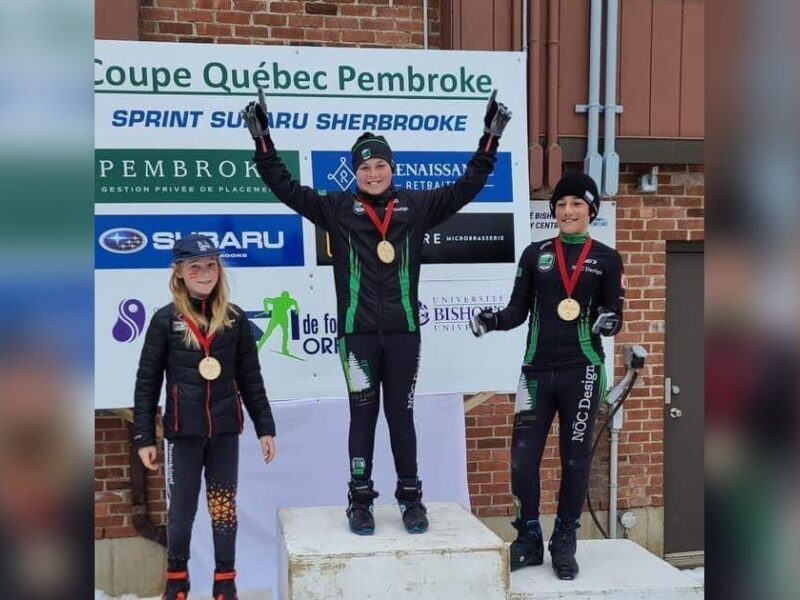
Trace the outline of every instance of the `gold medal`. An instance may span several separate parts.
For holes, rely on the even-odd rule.
[[[213,357],[207,356],[202,359],[198,365],[199,374],[206,380],[215,380],[221,375],[221,365],[219,361]]]
[[[557,312],[560,318],[566,321],[572,321],[578,318],[580,314],[580,304],[575,300],[571,298],[565,298],[558,303]]]
[[[395,259],[395,249],[391,243],[384,239],[378,244],[377,249],[377,253],[379,258],[383,263],[388,264],[392,263]]]

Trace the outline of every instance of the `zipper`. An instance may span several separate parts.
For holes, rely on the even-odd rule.
[[[237,415],[239,423],[239,432],[241,433],[243,430],[243,426],[242,403],[243,403],[242,396],[239,390],[237,382],[234,380],[233,384],[234,386],[236,397]]]
[[[173,410],[174,415],[173,422],[173,427],[175,432],[179,431],[178,394],[178,384],[173,384],[172,388]]]
[[[210,408],[211,394],[211,381],[207,381],[207,388],[206,409],[208,425],[208,437],[211,438],[213,434],[213,430],[211,414]]]

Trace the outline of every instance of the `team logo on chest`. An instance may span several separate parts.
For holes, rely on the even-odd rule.
[[[539,255],[538,259],[537,268],[540,272],[544,273],[550,271],[553,267],[555,263],[555,255],[551,252],[544,252]]]
[[[359,216],[364,215],[365,211],[364,207],[361,201],[356,199],[353,203],[353,213]]]

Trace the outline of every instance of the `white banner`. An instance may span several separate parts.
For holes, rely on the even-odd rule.
[[[273,138],[286,165],[306,186],[337,191],[353,185],[349,148],[363,130],[385,135],[394,150],[397,167],[394,184],[403,189],[432,189],[458,179],[482,134],[485,103],[493,88],[515,114],[503,137],[495,171],[477,199],[453,218],[431,231],[425,246],[420,288],[423,347],[418,393],[513,391],[524,346],[524,328],[496,339],[474,340],[467,327],[469,315],[483,306],[504,307],[512,288],[516,260],[530,240],[527,166],[525,62],[523,53],[343,49],[97,41],[95,58],[96,220],[96,407],[101,408],[129,406],[144,331],[154,310],[170,301],[167,288],[173,240],[196,231],[215,236],[229,267],[233,300],[247,312],[257,337],[270,397],[275,400],[340,396],[345,392],[334,341],[337,333],[335,297],[324,234],[278,202],[265,187],[252,166],[252,141],[238,111],[256,96],[256,85],[265,88]]]

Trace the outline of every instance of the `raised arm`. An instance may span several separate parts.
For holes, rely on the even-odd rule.
[[[270,135],[267,113],[267,108],[263,90],[259,87],[259,101],[250,103],[240,112],[254,140],[256,152],[253,160],[261,178],[281,202],[322,228],[329,229],[332,215],[332,198],[319,193],[312,188],[302,185],[293,178],[277,154]]]
[[[444,221],[457,212],[479,194],[494,169],[499,140],[512,114],[505,105],[495,100],[497,90],[494,90],[488,102],[484,118],[484,132],[479,142],[477,150],[468,163],[465,173],[454,183],[428,192],[421,197],[421,207],[425,217],[426,228],[430,228]]]

